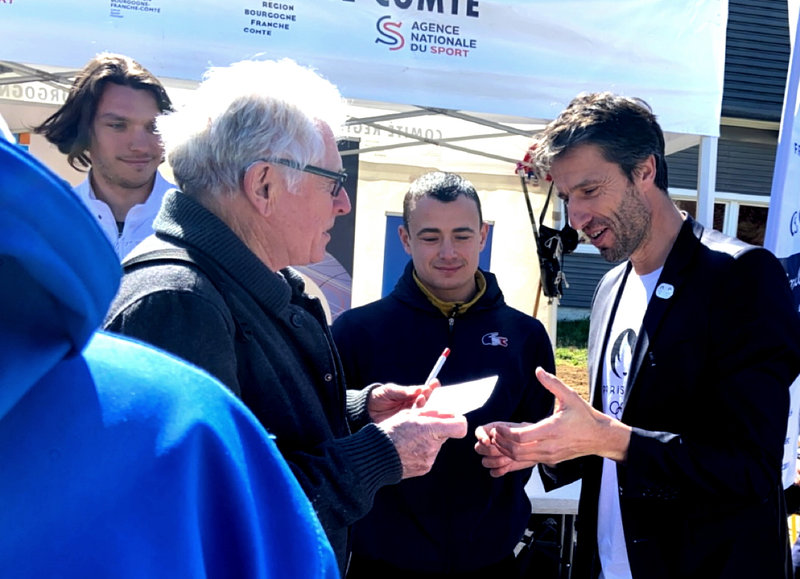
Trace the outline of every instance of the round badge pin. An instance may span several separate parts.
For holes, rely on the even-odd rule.
[[[657,287],[656,292],[656,296],[662,299],[667,299],[671,298],[674,293],[674,287],[670,284],[666,283],[662,283]]]

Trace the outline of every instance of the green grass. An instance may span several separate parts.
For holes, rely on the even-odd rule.
[[[557,323],[557,340],[555,356],[557,363],[564,363],[579,367],[585,367],[587,364],[587,350],[588,330],[589,324],[588,320],[562,321]]]
[[[560,364],[567,364],[578,367],[584,367],[588,364],[586,348],[566,347],[557,347],[556,349],[555,356],[556,362]]]

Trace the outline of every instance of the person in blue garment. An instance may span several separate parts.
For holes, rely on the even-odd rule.
[[[0,576],[19,578],[66,577],[84,578],[201,577],[271,578],[286,577],[339,577],[335,556],[314,511],[267,432],[224,386],[201,370],[142,343],[96,331],[118,287],[121,273],[118,258],[91,214],[65,183],[17,145],[0,138],[0,305]]]

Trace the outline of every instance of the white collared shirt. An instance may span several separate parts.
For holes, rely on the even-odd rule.
[[[121,235],[111,209],[108,204],[97,198],[91,186],[89,177],[75,187],[74,191],[89,209],[99,224],[121,260],[139,243],[153,232],[152,223],[160,208],[164,194],[175,186],[164,179],[159,172],[156,172],[153,189],[145,202],[131,207],[126,217]]]

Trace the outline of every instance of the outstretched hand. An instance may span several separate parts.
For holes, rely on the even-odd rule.
[[[555,407],[551,416],[534,424],[524,423],[494,422],[480,427],[476,433],[478,440],[476,451],[484,456],[483,464],[492,471],[492,476],[501,476],[507,472],[540,463],[551,465],[577,457],[594,454],[620,461],[626,459],[631,429],[626,425],[605,415],[593,408],[576,392],[556,377],[540,368],[536,369],[536,375],[540,383],[555,396]]]

